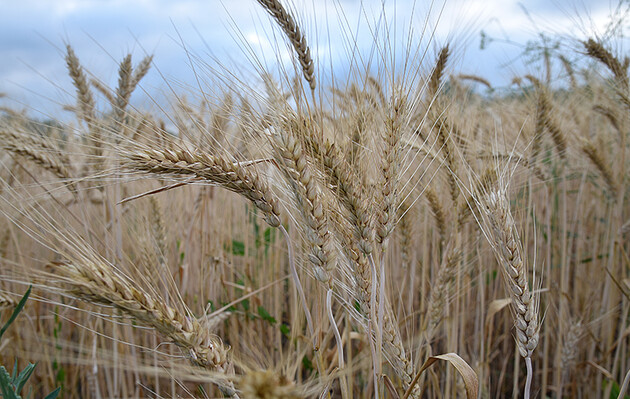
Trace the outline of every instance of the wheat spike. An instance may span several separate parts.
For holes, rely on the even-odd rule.
[[[610,167],[596,147],[589,140],[583,140],[582,150],[584,153],[599,172],[607,186],[609,191],[612,198],[616,198],[618,188],[612,171]]]
[[[6,150],[26,158],[41,166],[41,167],[50,171],[58,177],[67,181],[72,180],[72,174],[70,171],[71,166],[69,160],[62,156],[59,149],[55,148],[55,146],[43,137],[37,137],[32,134],[19,134],[2,127],[0,130],[0,146]],[[69,187],[73,190],[75,189],[74,183],[69,183]]]
[[[380,205],[376,211],[377,215],[376,220],[376,240],[385,250],[387,243],[387,239],[394,228],[398,203],[398,189],[397,185],[399,181],[398,176],[401,161],[400,150],[400,144],[402,133],[402,125],[405,114],[405,99],[401,96],[396,96],[392,100],[392,108],[385,121],[386,128],[383,137],[384,145],[381,164],[382,178],[382,184],[380,192]]]
[[[228,357],[229,348],[202,326],[196,318],[183,314],[176,309],[165,304],[163,300],[146,292],[105,262],[85,260],[81,265],[71,262],[55,262],[51,264],[56,276],[61,279],[61,288],[67,293],[84,301],[112,306],[126,313],[139,323],[152,328],[178,346],[193,365],[215,371],[227,372],[231,367]],[[232,397],[236,395],[231,383],[227,382],[220,386],[222,391]]]
[[[316,87],[316,82],[314,74],[314,64],[310,53],[310,49],[307,44],[305,36],[301,32],[299,27],[294,18],[278,0],[257,0],[267,11],[281,28],[289,40],[295,51],[301,66],[304,77],[313,92]]]
[[[311,253],[309,259],[313,265],[315,277],[322,283],[332,286],[332,273],[335,269],[336,263],[332,243],[332,238],[328,227],[327,206],[323,201],[319,185],[301,144],[296,138],[293,132],[288,129],[274,136],[275,154],[282,171],[286,177],[297,204],[298,208],[306,223],[307,233],[307,239],[311,247]]]
[[[428,82],[428,98],[433,99],[438,93],[443,75],[445,71],[447,62],[450,55],[450,49],[448,44],[441,48],[440,50],[434,67]]]
[[[623,85],[626,90],[628,89],[628,85],[627,68],[608,50],[598,41],[590,38],[585,42],[583,43],[586,49],[587,55],[598,60],[608,67],[618,81]]]
[[[511,307],[515,318],[516,341],[519,352],[523,358],[531,358],[533,351],[537,348],[539,337],[538,310],[537,297],[531,292],[528,285],[523,257],[522,244],[517,234],[514,220],[511,214],[505,188],[488,192],[482,203],[483,220],[488,223],[487,230],[496,256],[502,266],[502,273],[508,293],[512,299]]]
[[[131,54],[128,54],[119,65],[119,72],[118,86],[116,90],[116,101],[114,109],[114,117],[117,122],[121,123],[131,96],[133,90],[132,83],[132,72],[133,68],[132,63],[132,58]]]
[[[123,154],[126,159],[122,167],[127,170],[152,174],[158,176],[162,175],[183,176],[192,176],[204,181],[213,183],[243,196],[254,203],[257,208],[262,211],[269,225],[275,227],[280,226],[280,213],[278,203],[274,195],[266,184],[253,169],[247,169],[242,164],[229,161],[220,156],[215,156],[200,152],[192,152],[182,148],[172,150],[164,148],[160,149],[145,148]]]
[[[88,81],[81,65],[73,49],[69,44],[66,47],[67,52],[66,61],[69,73],[77,92],[78,108],[81,111],[80,116],[88,125],[91,125],[95,117],[95,104],[92,93],[89,88]]]

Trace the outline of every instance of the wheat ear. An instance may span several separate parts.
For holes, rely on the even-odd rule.
[[[61,278],[61,288],[67,293],[84,301],[112,306],[126,313],[139,323],[154,329],[161,335],[169,339],[182,350],[193,365],[215,371],[226,372],[231,368],[228,358],[229,348],[202,326],[196,318],[183,314],[178,310],[167,305],[160,299],[144,291],[110,265],[104,262],[84,260],[81,265],[70,262],[58,262],[51,264],[57,277]],[[228,381],[219,386],[223,392],[234,398],[236,393]]]
[[[486,79],[482,77],[477,75],[464,74],[461,74],[457,75],[457,78],[461,80],[469,80],[474,82],[479,83],[485,86],[489,89],[492,90],[492,86],[490,82]]]
[[[304,77],[313,92],[316,87],[316,82],[314,74],[314,64],[310,53],[310,49],[307,44],[305,36],[301,32],[299,27],[295,19],[278,0],[257,0],[267,11],[274,19],[288,38],[296,53],[301,66]]]
[[[332,238],[329,230],[327,212],[314,172],[300,142],[296,138],[293,132],[287,130],[273,136],[273,143],[275,150],[275,154],[281,169],[292,191],[300,212],[305,220],[307,229],[307,239],[311,247],[311,253],[308,258],[312,264],[315,277],[321,282],[332,287],[332,276],[336,263],[332,243]]]
[[[350,227],[353,233],[353,238],[348,241],[356,241],[361,253],[367,256],[373,251],[373,220],[370,210],[370,203],[364,199],[370,197],[356,173],[346,161],[336,146],[326,141],[322,142],[315,134],[306,135],[308,145],[314,156],[319,162],[313,163],[319,167],[327,178],[327,182],[336,195],[334,195],[341,209],[345,209],[349,215]]]
[[[116,104],[116,100],[112,92],[104,83],[97,79],[92,78],[90,81],[90,84],[107,99],[109,103],[113,106]]]
[[[599,172],[610,192],[611,198],[616,198],[618,188],[612,171],[608,163],[605,161],[600,152],[593,144],[593,143],[584,139],[581,149],[584,153]]]
[[[441,255],[446,242],[447,232],[447,227],[445,213],[440,200],[437,194],[431,187],[427,187],[425,191],[425,197],[426,197],[434,217],[439,234],[439,251]]]
[[[383,134],[383,139],[384,145],[381,164],[382,178],[380,205],[377,209],[376,228],[376,240],[381,246],[384,252],[387,246],[387,240],[394,228],[396,217],[396,211],[398,204],[398,175],[401,163],[400,144],[402,133],[402,125],[405,114],[405,99],[401,96],[394,96],[390,112],[385,121],[385,134]]]
[[[140,63],[136,67],[133,72],[130,83],[130,88],[132,92],[148,72],[151,66],[153,59],[153,55],[149,55],[142,59]]]
[[[482,202],[482,220],[484,224],[483,228],[488,237],[497,259],[502,266],[502,273],[507,291],[511,299],[511,308],[515,320],[516,342],[520,355],[526,360],[527,370],[527,378],[524,398],[528,399],[532,380],[531,357],[539,342],[538,297],[532,293],[528,285],[523,257],[522,244],[517,232],[515,223],[510,211],[506,186],[487,193]]]
[[[593,105],[593,110],[601,114],[606,117],[617,132],[621,132],[621,129],[619,119],[617,115],[611,108],[601,105],[595,105],[594,107]]]
[[[125,113],[125,110],[129,102],[133,90],[132,83],[132,70],[133,72],[132,58],[131,54],[127,54],[119,66],[119,72],[118,86],[116,90],[116,102],[114,105],[114,119],[119,123],[121,123]]]
[[[66,61],[69,73],[77,92],[78,104],[78,108],[80,111],[80,117],[89,125],[94,121],[95,115],[95,104],[92,93],[89,88],[88,81],[84,71],[73,49],[69,44],[66,47],[67,52],[66,57]]]
[[[428,82],[428,95],[429,99],[433,99],[437,95],[439,90],[442,77],[445,71],[447,62],[450,54],[449,44],[440,49],[435,66],[434,67]]]
[[[293,383],[289,381],[285,377],[270,370],[255,370],[246,372],[240,379],[239,386],[242,392],[243,398],[250,399],[297,399],[305,397],[304,393]]]
[[[20,134],[4,129],[0,129],[0,147],[6,150],[26,158],[41,166],[41,167],[50,171],[58,177],[65,180],[72,180],[72,175],[69,170],[70,166],[70,162],[64,157],[60,155],[59,149],[55,148],[52,144],[42,137],[37,137],[31,134]],[[75,190],[74,184],[70,182],[70,189]]]
[[[546,88],[540,80],[531,75],[526,75],[526,78],[531,81],[537,91],[536,120],[536,127],[534,141],[532,147],[533,159],[537,156],[540,150],[540,146],[542,138],[542,134],[545,129],[548,131],[561,158],[566,158],[567,141],[565,136],[557,125],[552,116],[553,112],[553,107]]]
[[[204,181],[213,183],[243,196],[254,203],[257,208],[262,211],[269,225],[277,228],[280,224],[280,212],[277,200],[267,185],[253,169],[248,169],[240,163],[231,162],[220,156],[215,156],[200,152],[193,152],[180,148],[171,150],[166,148],[157,149],[143,148],[133,152],[124,153],[125,160],[123,167],[131,171],[147,173],[155,175],[192,176]]]
[[[452,284],[451,284],[457,275],[457,267],[461,257],[461,251],[455,248],[450,249],[450,245],[447,247],[434,284],[432,284],[431,296],[427,313],[428,314],[426,331],[425,334],[427,342],[431,342],[436,332],[437,328],[443,319],[445,315]]]
[[[608,67],[615,77],[623,86],[626,91],[628,90],[628,83],[627,68],[608,50],[599,42],[591,38],[590,38],[585,42],[583,42],[587,55],[598,60]]]

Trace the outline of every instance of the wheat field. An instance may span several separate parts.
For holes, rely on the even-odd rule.
[[[348,79],[334,80],[312,53],[308,33],[284,1],[260,0],[251,4],[266,11],[293,56],[294,70],[269,71],[258,68],[256,79],[223,72],[222,86],[190,93],[173,93],[171,107],[158,110],[133,106],[132,95],[153,70],[153,56],[126,56],[118,64],[118,85],[109,88],[83,64],[70,43],[65,47],[65,63],[75,91],[75,102],[64,107],[74,115],[72,122],[37,120],[9,105],[0,112],[0,322],[5,323],[30,285],[33,290],[17,320],[0,337],[0,364],[8,369],[38,362],[24,390],[39,398],[59,387],[63,398],[214,398],[626,398],[630,393],[630,215],[628,183],[630,111],[629,58],[601,38],[579,40],[561,56],[546,52],[540,75],[516,76],[509,90],[495,90],[487,79],[451,68],[456,42],[410,49],[402,66],[386,56],[395,50],[393,42],[374,43],[379,50],[370,62],[353,64]]]

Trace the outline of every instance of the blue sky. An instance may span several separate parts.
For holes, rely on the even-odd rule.
[[[0,0],[0,94],[0,105],[58,116],[61,104],[72,104],[73,90],[66,72],[64,58],[65,43],[71,44],[87,70],[107,84],[115,86],[117,78],[117,63],[130,51],[136,64],[147,54],[154,54],[154,68],[143,82],[141,93],[134,93],[134,104],[139,105],[172,90],[179,94],[196,91],[195,69],[204,86],[211,86],[217,70],[233,72],[242,78],[253,71],[251,58],[262,62],[272,71],[281,63],[287,63],[291,56],[284,46],[274,45],[281,36],[254,0],[188,0],[178,1],[156,0],[24,0],[18,1]],[[455,57],[451,68],[458,72],[482,75],[498,86],[507,86],[514,75],[534,66],[523,66],[522,62],[510,63],[523,49],[504,40],[524,44],[542,30],[552,36],[583,38],[594,33],[601,33],[618,1],[600,0],[565,1],[455,0],[429,2],[408,0],[386,1],[384,7],[380,1],[336,0],[287,0],[297,14],[321,69],[346,67],[350,44],[355,42],[362,51],[369,50],[374,40],[375,21],[385,13],[390,25],[396,27],[396,41],[401,42],[411,26],[414,40],[429,49],[426,67],[430,66],[437,48],[448,41],[452,43]],[[481,30],[496,39],[483,50],[479,50]],[[419,40],[423,27],[427,27],[424,40]],[[426,40],[431,32],[435,34],[432,41]],[[248,56],[248,48],[253,49],[254,57]],[[220,68],[215,60],[226,65]]]

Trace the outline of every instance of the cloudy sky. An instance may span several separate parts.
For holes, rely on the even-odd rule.
[[[254,72],[258,61],[271,71],[291,60],[285,46],[276,44],[281,36],[254,0],[22,0],[16,1],[0,0],[0,94],[0,106],[27,108],[32,112],[59,116],[60,104],[72,104],[73,90],[66,72],[64,58],[65,44],[71,44],[85,68],[105,83],[116,86],[117,64],[127,53],[132,53],[136,64],[147,54],[154,54],[154,67],[143,83],[141,93],[134,93],[135,105],[171,93],[198,92],[197,86],[211,87],[221,73],[232,73],[243,79]],[[458,72],[484,76],[497,86],[507,86],[514,75],[529,68],[535,71],[536,65],[524,66],[522,61],[512,62],[523,50],[522,45],[535,38],[538,32],[546,32],[549,36],[579,39],[595,33],[601,33],[617,6],[617,0],[523,0],[519,2],[511,0],[402,0],[382,2],[378,0],[287,0],[297,14],[318,62],[318,69],[347,68],[349,55],[355,43],[360,52],[368,53],[374,42],[382,42],[385,30],[376,28],[389,25],[389,36],[402,50],[410,32],[415,45],[428,50],[427,68],[439,47],[448,41],[453,45],[455,58],[452,67]],[[482,30],[490,38],[484,50],[480,49]]]

